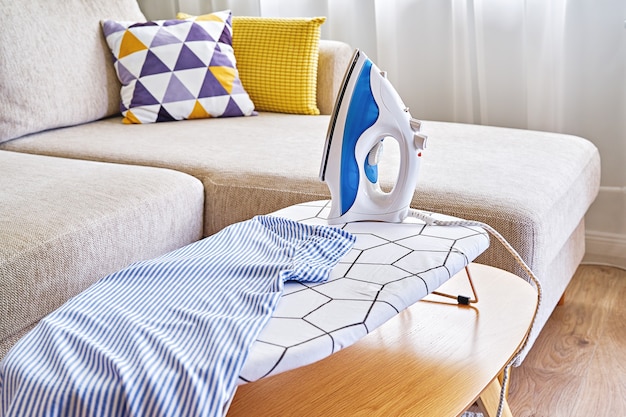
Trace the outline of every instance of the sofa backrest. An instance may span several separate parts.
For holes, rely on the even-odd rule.
[[[318,63],[317,92],[317,104],[321,114],[328,115],[332,113],[338,91],[342,84],[344,75],[351,61],[354,50],[351,46],[343,42],[327,40],[320,40],[320,53]]]
[[[135,0],[32,0],[26,1],[0,0],[0,100],[0,142],[38,131],[93,121],[119,112],[120,85],[111,63],[111,55],[101,31],[100,21],[105,18],[138,21],[146,20]]]

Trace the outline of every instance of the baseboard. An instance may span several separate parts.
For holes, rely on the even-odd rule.
[[[583,263],[596,263],[616,266],[622,268],[626,268],[626,235],[590,231],[588,230],[585,237],[586,245],[586,250]]]

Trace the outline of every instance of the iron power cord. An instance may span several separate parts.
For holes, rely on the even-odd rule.
[[[536,313],[542,301],[542,289],[539,280],[518,253],[500,233],[486,223],[461,219],[455,220],[443,220],[437,219],[430,215],[415,209],[409,208],[408,215],[423,221],[429,226],[474,226],[483,228],[497,239],[513,257],[528,276],[527,281],[533,284],[537,292],[537,307],[533,316],[529,330],[521,346],[509,363],[504,367],[502,384],[496,417],[501,417],[509,378],[510,370],[512,366],[520,357],[521,353],[527,345],[529,336],[534,327],[536,318]]]

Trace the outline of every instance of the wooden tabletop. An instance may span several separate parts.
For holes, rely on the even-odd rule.
[[[254,382],[239,387],[228,412],[229,417],[244,416],[267,417],[300,416],[457,416],[469,407],[494,380],[517,351],[529,328],[536,306],[536,291],[522,279],[499,269],[472,263],[470,269],[479,301],[471,306],[459,306],[453,301],[432,294],[407,309],[353,345],[338,352],[319,362]],[[438,291],[472,296],[464,270],[444,284]]]

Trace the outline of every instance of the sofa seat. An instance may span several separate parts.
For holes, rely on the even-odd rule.
[[[0,203],[0,292],[3,302],[0,312],[0,358],[4,356],[10,347],[41,318],[100,278],[137,261],[151,258],[193,242],[202,237],[202,215],[204,200],[202,185],[197,179],[183,173],[162,169],[67,159],[0,151],[0,165],[2,169]]]
[[[502,128],[426,121],[421,130],[430,137],[412,206],[488,223],[499,231],[516,249],[543,282],[544,298],[533,340],[561,297],[584,253],[584,214],[597,194],[600,176],[600,162],[597,148],[587,140],[567,135]],[[170,168],[191,174],[203,182],[205,193],[204,235],[210,235],[231,223],[276,210],[296,203],[330,197],[327,186],[317,180],[329,116],[300,116],[261,112],[257,117],[199,120],[149,125],[123,125],[117,117],[84,125],[38,133],[2,144],[2,148],[15,151],[81,159]],[[494,239],[490,248],[478,261],[521,274],[512,257]]]
[[[121,118],[111,118],[91,123],[43,132],[0,144],[0,149],[70,158],[169,168],[185,172],[201,180],[205,188],[206,199],[204,225],[204,235],[208,236],[237,221],[246,220],[256,214],[264,214],[299,202],[328,197],[328,188],[317,179],[329,117],[262,112],[258,116],[193,120],[145,125],[126,125],[121,123]]]

